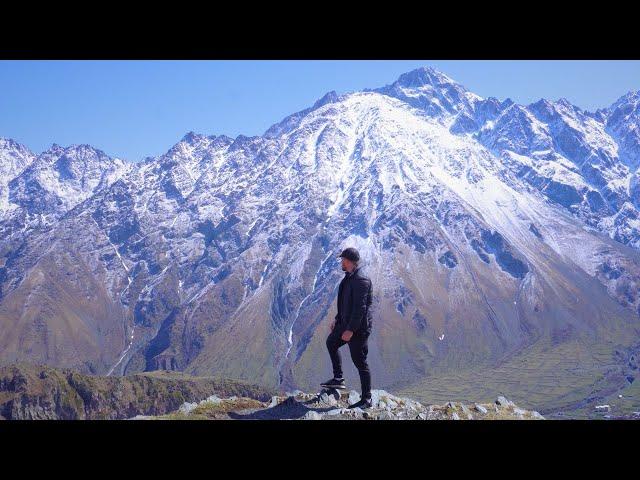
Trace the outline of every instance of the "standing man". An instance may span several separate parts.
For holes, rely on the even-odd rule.
[[[337,258],[342,258],[341,266],[346,275],[339,284],[337,303],[337,315],[331,325],[331,332],[328,337],[326,343],[331,359],[334,377],[321,385],[328,388],[346,388],[342,373],[341,358],[338,348],[348,343],[352,360],[359,373],[361,384],[361,399],[348,408],[371,408],[371,377],[367,360],[368,347],[367,343],[372,327],[370,308],[372,301],[372,281],[361,273],[358,264],[360,257],[358,251],[354,248],[345,248]]]

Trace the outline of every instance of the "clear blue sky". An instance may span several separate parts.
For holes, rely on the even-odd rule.
[[[425,65],[437,68],[483,97],[511,98],[518,103],[529,103],[543,97],[552,100],[565,97],[578,106],[591,110],[607,106],[630,90],[640,89],[640,61],[423,61],[0,61],[0,136],[12,138],[39,153],[54,143],[64,145],[87,143],[101,149],[110,155],[137,161],[148,155],[161,155],[189,131],[206,134],[260,135],[271,125],[288,115],[311,105],[326,92],[334,90],[339,93],[377,87],[393,82],[400,74]]]

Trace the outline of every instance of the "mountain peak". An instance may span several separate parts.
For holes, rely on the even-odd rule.
[[[181,141],[187,143],[192,144],[206,138],[206,136],[201,134],[196,133],[192,131],[188,131],[182,138]]]
[[[572,103],[566,98],[564,97],[560,97],[554,104],[559,105],[569,109],[578,110],[579,110],[579,107],[578,107]]]
[[[339,100],[337,99],[339,98],[337,93],[336,92],[332,90],[326,94],[314,103],[312,110],[314,110],[323,106],[329,103],[334,103]]]
[[[18,151],[25,154],[33,155],[31,151],[25,146],[19,143],[12,138],[4,137],[0,137],[0,150],[11,150]]]
[[[63,154],[68,155],[75,155],[73,154],[85,155],[87,154],[94,155],[100,158],[108,157],[105,152],[88,144],[74,144],[64,147],[54,143],[47,151],[42,153],[54,154],[59,155]]]
[[[0,136],[0,148],[16,148],[19,144],[14,140],[10,138]]]
[[[286,117],[281,121],[271,126],[264,134],[264,137],[271,138],[290,130],[299,124],[302,119],[311,112],[318,109],[327,104],[339,101],[340,97],[336,92],[332,90],[319,99],[310,107],[290,115]]]
[[[428,85],[435,86],[446,84],[452,84],[459,85],[458,83],[443,73],[431,67],[425,66],[403,74],[397,79],[396,83],[402,86],[410,88],[417,88]]]
[[[613,111],[621,107],[629,105],[636,106],[640,104],[640,90],[631,90],[617,99],[609,108],[610,111]]]

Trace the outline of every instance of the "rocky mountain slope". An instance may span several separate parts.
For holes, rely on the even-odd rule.
[[[342,247],[356,246],[374,286],[373,332],[369,351],[375,386],[401,392],[426,403],[494,398],[500,393],[549,411],[628,388],[636,377],[640,323],[640,274],[637,169],[640,152],[640,116],[638,92],[629,92],[608,108],[588,113],[564,99],[519,105],[508,99],[481,98],[440,72],[425,67],[402,75],[391,86],[339,95],[332,91],[309,108],[288,117],[259,137],[188,134],[164,155],[127,165],[87,146],[53,147],[39,156],[5,139],[1,159],[11,158],[0,209],[0,358],[2,362],[27,361],[80,369],[85,372],[115,375],[163,369],[236,378],[283,390],[299,388],[310,392],[331,373],[324,343],[342,273],[334,257]],[[349,363],[346,376],[358,379]]]
[[[216,394],[230,396],[235,395],[256,400],[269,400],[275,391],[241,382],[215,378],[196,378],[176,372],[158,372],[139,374],[123,377],[86,376],[70,369],[55,369],[45,366],[35,366],[22,363],[0,368],[0,419],[15,420],[26,419],[30,420],[53,419],[71,420],[86,419],[127,419],[139,414],[160,415],[177,410],[184,402],[195,401]]]

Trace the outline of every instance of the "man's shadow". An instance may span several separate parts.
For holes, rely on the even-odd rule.
[[[228,414],[231,419],[244,420],[270,420],[293,419],[298,419],[303,417],[310,411],[314,411],[320,414],[332,410],[342,408],[337,405],[333,406],[310,408],[306,405],[319,401],[319,395],[307,401],[301,402],[290,396],[282,402],[274,406],[246,414],[242,414],[235,412],[229,412]]]

